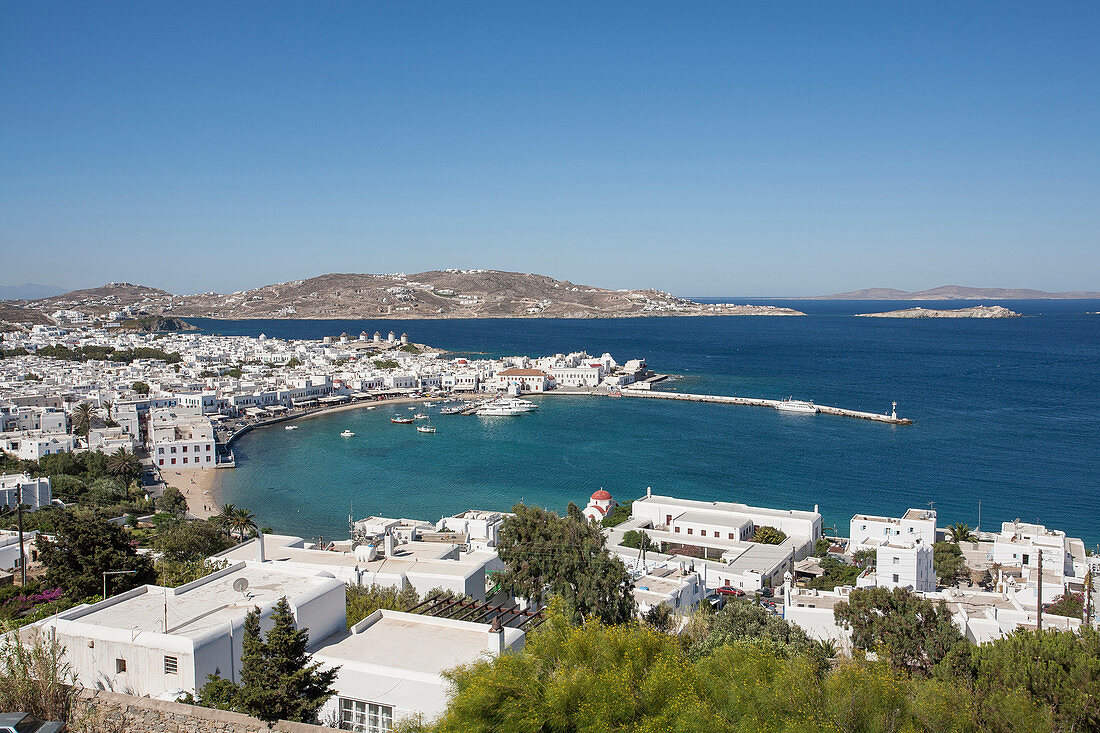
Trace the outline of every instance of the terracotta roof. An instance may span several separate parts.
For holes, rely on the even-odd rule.
[[[612,495],[604,489],[600,489],[595,492],[591,495],[591,500],[608,500],[612,499]]]
[[[498,373],[501,376],[539,376],[546,377],[545,373],[539,370],[533,369],[511,368]]]

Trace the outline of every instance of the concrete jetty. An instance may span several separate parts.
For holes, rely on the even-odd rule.
[[[776,408],[782,401],[765,399],[669,392],[638,389],[625,388],[621,390],[622,397],[630,397],[729,404],[767,407]],[[868,420],[897,425],[908,425],[914,422],[910,419],[898,417],[894,414],[880,414],[820,405],[815,405],[820,413]]]

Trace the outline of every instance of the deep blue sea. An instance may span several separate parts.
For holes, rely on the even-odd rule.
[[[299,421],[300,430],[264,429],[245,436],[234,445],[239,467],[224,472],[221,499],[251,508],[265,525],[303,536],[345,537],[349,510],[358,518],[372,514],[432,519],[470,508],[507,509],[520,500],[562,510],[570,500],[582,505],[599,486],[623,500],[643,495],[646,489],[688,497],[819,511],[844,535],[853,512],[894,514],[933,503],[943,525],[957,521],[977,524],[980,501],[982,530],[1016,518],[1043,523],[1100,544],[1100,315],[1100,301],[991,301],[1027,315],[1016,319],[854,319],[851,314],[909,307],[962,307],[973,302],[759,301],[803,309],[808,317],[727,317],[582,320],[514,319],[394,321],[192,320],[207,332],[297,338],[391,330],[448,350],[489,355],[540,355],[583,349],[596,355],[608,350],[619,361],[642,356],[655,371],[680,375],[662,389],[758,397],[811,399],[822,404],[887,413],[896,399],[899,415],[916,420],[912,426],[892,426],[849,418],[782,414],[767,408],[641,400],[555,396],[542,398],[540,411],[512,418],[434,417],[438,432],[429,436],[387,421],[395,407],[343,412]],[[345,428],[357,433],[352,439],[338,437]]]

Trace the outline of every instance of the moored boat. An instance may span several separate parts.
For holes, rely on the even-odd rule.
[[[780,411],[805,414],[818,414],[819,408],[810,401],[804,401],[796,400],[790,398],[780,402],[775,405],[776,409]]]
[[[346,429],[339,434],[343,437],[352,437],[356,434],[355,433],[349,430]]]
[[[414,422],[414,418],[410,417],[403,417],[399,415],[396,415],[390,418],[390,423],[401,424],[410,424]]]

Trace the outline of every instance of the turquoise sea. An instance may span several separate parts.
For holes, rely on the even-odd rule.
[[[388,422],[394,412],[411,414],[404,406],[348,411],[299,421],[300,430],[269,428],[246,435],[234,445],[239,467],[224,472],[221,500],[247,506],[275,530],[307,536],[345,537],[349,512],[432,519],[469,508],[507,509],[520,500],[562,510],[570,500],[582,504],[601,485],[623,500],[643,495],[646,489],[707,500],[729,500],[781,508],[820,508],[827,523],[846,535],[848,520],[856,511],[896,515],[909,507],[936,506],[942,523],[969,522],[990,530],[1013,518],[1042,522],[1085,539],[1090,546],[1100,542],[1100,315],[1100,301],[998,301],[1028,317],[1002,320],[895,320],[852,318],[853,313],[909,307],[909,302],[765,301],[807,311],[805,318],[757,317],[657,318],[589,320],[233,321],[191,319],[207,332],[305,338],[393,329],[421,342],[472,355],[549,354],[582,348],[596,355],[609,350],[618,361],[644,356],[653,370],[681,375],[663,389],[774,398],[791,397],[885,413],[897,399],[899,414],[917,421],[911,426],[891,426],[848,418],[780,414],[767,408],[548,395],[536,413],[510,418],[436,416],[434,436]],[[962,307],[948,301],[923,307]],[[357,433],[352,439],[338,436],[346,428]]]

